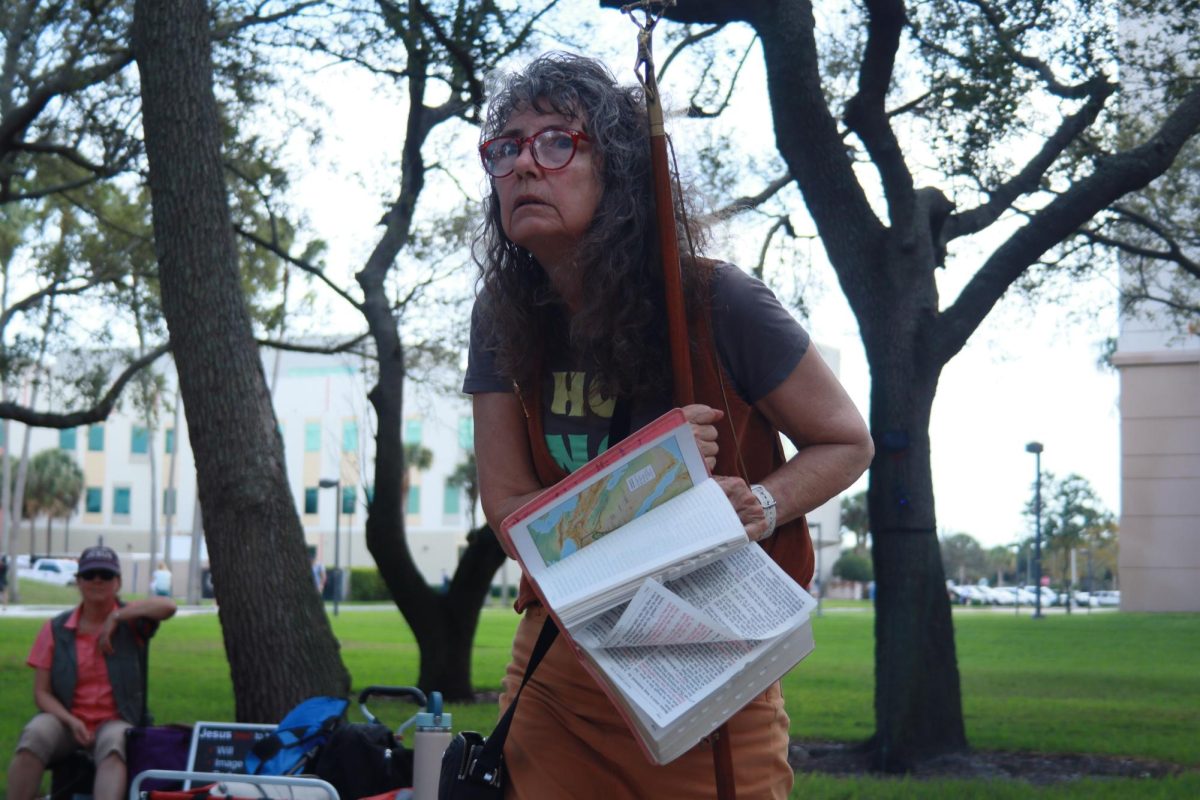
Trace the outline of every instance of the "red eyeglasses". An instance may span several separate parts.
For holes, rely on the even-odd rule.
[[[533,159],[538,166],[545,170],[552,171],[563,169],[570,163],[576,153],[579,140],[590,141],[588,135],[577,130],[561,128],[546,128],[528,137],[506,136],[494,138],[481,144],[479,150],[484,169],[494,178],[504,178],[514,171],[516,162],[525,144],[529,143]]]

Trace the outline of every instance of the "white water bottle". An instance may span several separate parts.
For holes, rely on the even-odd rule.
[[[442,693],[434,691],[430,694],[426,711],[417,714],[414,732],[414,800],[437,800],[442,756],[452,738],[451,725],[452,718],[450,713],[442,713]]]

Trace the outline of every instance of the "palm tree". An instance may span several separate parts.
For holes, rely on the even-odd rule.
[[[476,504],[479,492],[476,459],[474,451],[467,451],[465,460],[457,465],[454,471],[445,479],[448,485],[460,487],[468,499],[470,524],[472,530],[476,528]]]
[[[412,443],[404,445],[404,461],[405,469],[402,481],[402,503],[406,513],[407,510],[412,473],[428,469],[432,462],[433,454],[431,450],[422,446],[418,443]]]
[[[62,450],[55,448],[39,452],[30,461],[26,489],[22,506],[23,515],[30,520],[32,541],[33,522],[39,514],[47,514],[46,553],[51,553],[51,520],[56,517],[68,518],[74,513],[83,490],[84,477],[82,470],[71,455]]]

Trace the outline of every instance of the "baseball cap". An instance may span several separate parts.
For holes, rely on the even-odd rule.
[[[85,548],[79,559],[78,568],[79,573],[99,569],[111,571],[119,575],[121,571],[119,559],[115,551],[104,544]]]

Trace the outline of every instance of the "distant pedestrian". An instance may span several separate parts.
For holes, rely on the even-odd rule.
[[[170,597],[172,593],[172,574],[165,562],[160,561],[155,571],[152,573],[151,586],[153,594],[157,596]]]
[[[312,575],[315,587],[319,595],[323,596],[327,578],[325,567],[318,559],[314,548],[310,553]]]

